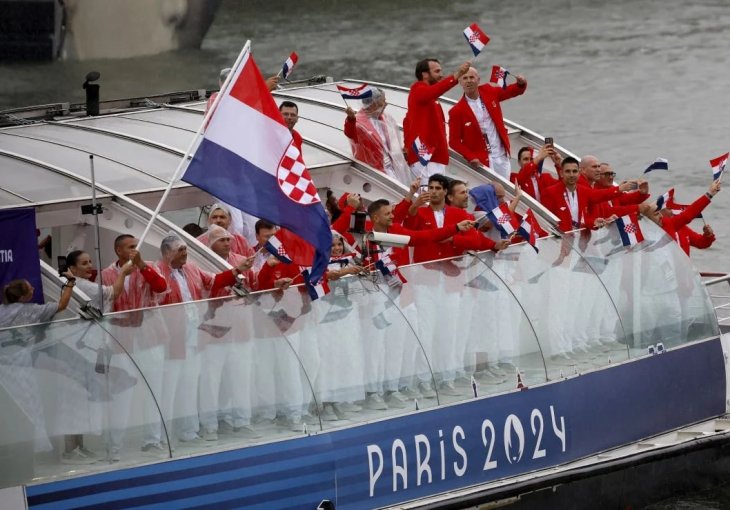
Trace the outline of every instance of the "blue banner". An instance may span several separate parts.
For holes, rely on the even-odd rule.
[[[43,304],[43,296],[40,265],[37,243],[35,212],[33,208],[0,210],[0,288],[2,288],[9,282],[16,279],[27,279],[35,289],[32,302]]]

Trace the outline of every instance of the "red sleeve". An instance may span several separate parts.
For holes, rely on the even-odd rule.
[[[348,205],[343,208],[340,215],[336,221],[331,224],[332,229],[339,233],[346,239],[348,243],[353,244],[355,241],[354,236],[348,232],[350,225],[351,217],[354,211],[354,208]]]
[[[217,292],[226,287],[234,285],[236,283],[236,279],[231,270],[226,270],[222,272],[215,275],[212,286],[210,290],[210,295],[216,295]]]
[[[691,246],[696,248],[703,249],[709,248],[714,242],[716,238],[714,234],[707,236],[702,233],[696,232],[688,227],[687,226],[689,242]]]
[[[358,141],[358,137],[356,124],[356,120],[346,117],[344,127],[344,132],[346,136],[356,142]]]
[[[524,181],[528,179],[533,175],[537,173],[537,165],[533,162],[535,161],[531,161],[526,164],[520,169],[519,173],[512,173],[517,177],[511,182],[516,182],[521,185]]]
[[[433,242],[438,242],[443,241],[453,236],[458,232],[458,228],[454,225],[450,225],[439,228],[419,231],[402,228],[392,230],[392,233],[411,236],[408,246],[415,246],[427,244]]]
[[[453,236],[453,242],[455,249],[459,254],[467,250],[481,251],[492,250],[496,243],[489,238],[483,235],[475,229],[472,229],[466,232],[461,232]]]
[[[164,278],[149,265],[147,265],[141,271],[142,276],[149,285],[153,292],[157,293],[161,293],[167,290],[167,284]]]
[[[702,212],[706,206],[710,204],[710,200],[707,196],[703,194],[681,213],[671,217],[665,217],[662,221],[670,220],[674,225],[676,230],[688,224]]]
[[[520,85],[516,83],[512,83],[512,84],[503,89],[501,88],[498,89],[497,97],[500,102],[523,94],[526,90],[528,84]],[[485,86],[491,86],[490,84]]]
[[[583,188],[587,191],[586,196],[588,205],[592,205],[610,200],[615,197],[620,196],[622,193],[617,186],[611,188],[601,189],[594,189],[587,186]]]
[[[405,198],[395,205],[393,212],[394,216],[393,223],[402,223],[406,222],[410,228],[416,228],[411,221],[408,220],[413,217],[410,217],[408,213],[410,207],[413,203],[408,201]]]
[[[458,82],[453,75],[449,75],[433,85],[427,85],[422,82],[415,84],[410,91],[409,98],[419,103],[428,103],[436,100],[457,84]]]
[[[645,193],[637,192],[631,192],[629,193],[624,193],[619,199],[620,205],[626,205],[641,204],[651,196]]]

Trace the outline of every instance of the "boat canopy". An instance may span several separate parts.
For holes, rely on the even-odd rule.
[[[641,221],[645,242],[626,249],[615,228],[567,233],[538,240],[538,252],[524,242],[497,253],[470,253],[458,258],[402,267],[405,285],[392,287],[378,274],[331,281],[331,293],[313,303],[300,287],[106,315],[78,317],[88,298],[75,288],[75,304],[59,321],[0,330],[0,405],[3,425],[0,435],[0,488],[154,461],[140,446],[152,429],[159,428],[166,458],[212,451],[210,444],[176,444],[172,431],[191,416],[184,411],[199,398],[197,381],[176,399],[170,396],[170,379],[191,371],[203,377],[226,373],[236,381],[209,381],[209,395],[201,396],[201,420],[235,415],[258,430],[256,436],[221,435],[213,448],[228,449],[332,429],[516,390],[518,379],[526,387],[554,382],[646,355],[719,334],[711,301],[686,255],[655,224]],[[204,95],[186,94],[187,101],[158,103],[148,99],[104,105],[99,117],[78,117],[69,106],[5,115],[19,125],[0,128],[0,208],[34,207],[38,229],[53,236],[51,256],[42,263],[46,300],[59,300],[55,259],[71,245],[93,253],[93,218],[83,215],[79,206],[89,204],[92,188],[89,155],[93,155],[97,190],[104,210],[100,217],[102,266],[114,262],[113,241],[118,234],[141,232],[203,119]],[[367,199],[401,200],[408,186],[352,158],[349,143],[342,131],[345,110],[332,82],[314,86],[289,88],[275,93],[276,100],[294,100],[299,105],[304,157],[318,186],[337,192],[358,191]],[[216,201],[204,191],[178,181],[141,250],[147,260],[157,260],[160,240],[171,230],[188,241],[190,255],[202,268],[214,271],[231,267],[181,229],[187,223],[205,223],[205,206]],[[352,413],[337,421],[326,421],[319,412],[323,404],[360,402],[372,393],[416,387],[435,382],[436,397],[415,391],[404,405]],[[121,447],[121,464],[67,465],[58,461],[64,437],[84,434],[87,448],[98,451]],[[454,153],[446,173],[474,184],[496,181],[514,189],[487,168],[473,169]],[[383,85],[392,115],[401,123],[406,108],[407,89]],[[542,138],[517,124],[508,123],[513,146],[542,144]],[[527,196],[520,208],[532,208],[545,228],[554,226],[556,218]],[[274,416],[314,416],[296,430],[271,423]],[[439,389],[439,383],[465,378],[467,384],[458,391]]]

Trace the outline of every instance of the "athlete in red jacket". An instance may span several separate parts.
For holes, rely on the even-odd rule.
[[[539,167],[548,156],[553,157],[555,152],[551,145],[543,145],[533,159],[531,147],[522,147],[518,153],[518,162],[521,168],[519,172],[515,172],[510,175],[510,180],[514,183],[519,185],[523,191],[528,194],[539,202],[542,202],[542,197],[545,190],[560,181],[548,172],[541,171]]]
[[[504,88],[493,86],[490,82],[479,86],[479,76],[475,68],[471,68],[459,79],[465,94],[449,112],[449,146],[461,154],[473,165],[486,165],[508,180],[510,176],[510,144],[501,109],[500,102],[525,93],[527,81],[520,75],[516,76],[517,82]]]
[[[418,62],[416,68],[416,82],[411,85],[408,100],[408,110],[403,123],[405,148],[407,152],[407,163],[412,166],[413,171],[426,177],[430,174],[443,171],[443,167],[448,164],[449,159],[448,146],[446,136],[445,119],[442,108],[438,102],[438,98],[456,85],[459,79],[469,68],[469,62],[463,63],[454,74],[443,78],[440,63],[435,59],[425,59]],[[412,146],[416,137],[433,151],[429,164],[425,172]]]

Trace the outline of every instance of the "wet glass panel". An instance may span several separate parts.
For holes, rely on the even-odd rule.
[[[12,158],[0,156],[0,178],[3,182],[3,186],[35,202],[81,197],[88,197],[92,194],[90,187],[85,184],[77,182],[46,169]],[[43,182],[43,186],[38,186],[39,182]]]
[[[73,474],[91,473],[109,469],[110,465],[129,466],[169,456],[169,450],[163,448],[155,458],[140,450],[140,444],[150,425],[160,423],[157,405],[143,376],[121,346],[96,323],[78,320],[73,320],[25,327],[0,330],[0,399],[4,424],[0,432],[0,487],[9,486]]]

